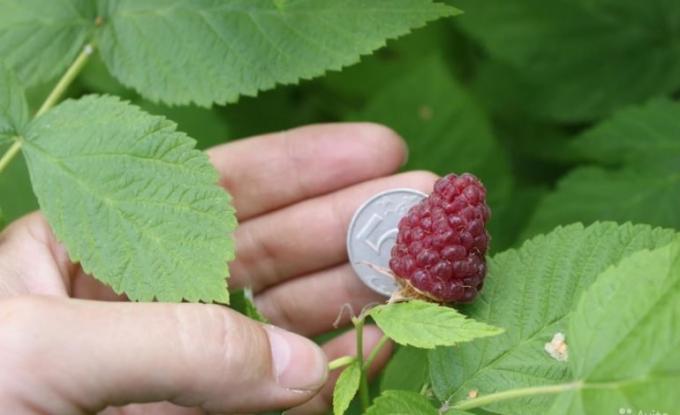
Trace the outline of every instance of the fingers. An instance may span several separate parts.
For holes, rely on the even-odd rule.
[[[335,382],[343,369],[337,369],[330,373],[328,380],[321,390],[319,394],[304,404],[290,411],[286,411],[286,415],[317,415],[324,414],[332,404],[332,398]],[[356,355],[356,337],[354,331],[350,331],[328,342],[323,348],[330,361],[343,356],[352,355]],[[376,326],[364,326],[363,356],[367,358],[382,336],[382,332]],[[387,363],[392,351],[392,344],[388,342],[380,351],[369,368],[368,373],[369,380],[374,378],[382,369]]]
[[[362,308],[371,303],[385,302],[386,298],[370,289],[357,277],[349,264],[345,264],[317,273],[310,274],[275,286],[259,294],[255,299],[257,307],[273,324],[306,336],[317,335],[331,330],[334,326],[341,327],[349,323],[351,315],[359,313]]]
[[[209,157],[221,175],[221,183],[232,193],[239,221],[315,196],[366,180],[392,173],[405,161],[406,149],[404,142],[392,131],[383,126],[367,123],[347,123],[310,126],[221,145],[208,150]]]
[[[125,297],[115,294],[111,288],[84,273],[80,266],[71,262],[63,246],[59,244],[42,214],[36,212],[25,216],[14,222],[0,234],[0,298],[31,294],[66,296],[104,300],[121,300]]]
[[[31,293],[66,296],[69,282],[63,278],[64,274],[70,271],[68,257],[65,251],[55,242],[49,227],[42,215],[35,213],[24,217],[14,222],[0,234],[0,298]],[[31,270],[30,276],[26,274],[26,270]]]
[[[211,413],[252,412],[289,407],[300,404],[311,398],[326,379],[327,360],[320,349],[309,340],[277,328],[256,323],[224,307],[190,304],[157,304],[109,303],[39,297],[17,297],[0,303],[0,390],[22,398],[21,402],[39,412],[68,414],[97,411],[106,407],[135,402],[169,401],[183,406],[200,407]]]
[[[347,228],[355,209],[368,198],[376,193],[392,188],[407,187],[427,192],[431,191],[437,176],[428,172],[411,172],[365,182],[330,194],[305,201],[243,223],[236,232],[237,257],[230,265],[232,286],[251,286],[257,292],[293,277],[323,269],[340,263],[346,260],[346,252],[345,243]]]

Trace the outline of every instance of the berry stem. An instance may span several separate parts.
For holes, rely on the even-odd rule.
[[[355,360],[356,362],[356,357],[354,356],[342,356],[342,357],[333,360],[333,361],[329,362],[328,368],[330,371],[352,364]]]
[[[542,386],[514,389],[504,391],[481,396],[473,399],[469,399],[455,404],[452,408],[460,410],[467,410],[477,408],[501,401],[523,397],[547,394],[554,394],[572,390],[583,388],[583,383],[579,381],[570,383]]]
[[[367,368],[364,363],[363,352],[363,331],[365,320],[365,314],[363,313],[357,317],[352,319],[356,332],[356,360],[361,368],[361,374],[359,388],[359,394],[362,406],[364,412],[370,407],[370,400],[367,375]]]

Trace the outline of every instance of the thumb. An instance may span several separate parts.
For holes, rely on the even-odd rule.
[[[324,353],[310,340],[272,326],[259,324],[223,307],[197,304],[159,304],[111,303],[43,297],[18,297],[0,302],[0,354],[11,358],[3,359],[2,372],[9,373],[14,394],[30,408],[44,408],[46,413],[72,413],[93,412],[111,405],[164,401],[191,407],[200,407],[209,412],[254,412],[296,406],[310,399],[325,382],[327,362]],[[26,378],[18,382],[12,376]]]

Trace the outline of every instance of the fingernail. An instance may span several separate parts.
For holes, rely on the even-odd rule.
[[[265,328],[268,335],[276,380],[279,385],[287,389],[306,390],[317,390],[325,383],[327,376],[327,358],[320,348],[310,340],[268,324]]]

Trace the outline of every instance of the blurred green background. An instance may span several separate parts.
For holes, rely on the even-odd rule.
[[[539,232],[547,231],[561,224],[602,220],[631,221],[678,228],[680,224],[680,110],[674,100],[680,87],[680,3],[676,0],[626,1],[458,0],[449,2],[466,13],[453,19],[443,19],[397,40],[353,66],[298,85],[280,87],[229,105],[211,108],[161,106],[144,100],[115,81],[97,58],[91,61],[69,92],[72,97],[94,92],[119,95],[153,113],[165,115],[196,140],[201,148],[254,135],[312,123],[362,120],[382,123],[398,131],[410,145],[410,162],[403,169],[426,169],[440,173],[470,171],[480,176],[488,186],[493,215],[491,226],[493,252],[506,249]],[[23,162],[16,159],[0,178],[0,204],[5,223],[36,208]],[[31,89],[29,95],[33,106],[43,99],[51,85]]]

